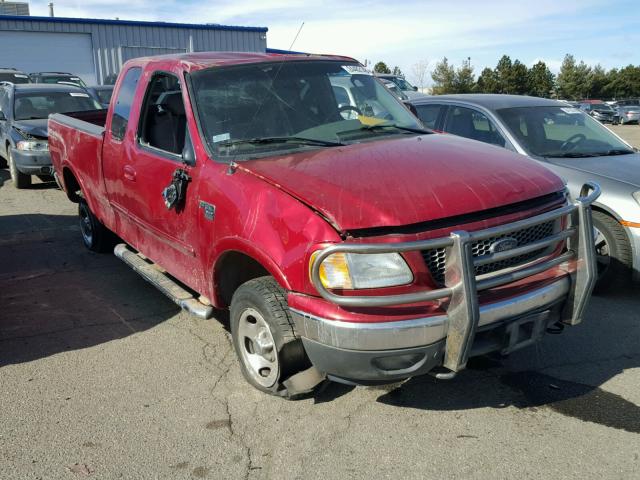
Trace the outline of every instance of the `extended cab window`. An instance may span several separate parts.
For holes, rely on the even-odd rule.
[[[170,74],[160,73],[155,75],[149,84],[145,98],[139,130],[139,140],[142,145],[178,155],[182,153],[185,144],[186,126],[186,117],[183,99],[178,78]]]
[[[445,131],[452,134],[495,145],[505,147],[506,142],[503,136],[499,133],[494,125],[488,117],[480,112],[469,108],[461,107],[451,107],[448,114],[445,127]]]
[[[111,124],[111,132],[113,137],[119,140],[122,140],[126,131],[136,87],[142,71],[140,67],[133,67],[127,71],[122,81],[114,107],[113,116]]]

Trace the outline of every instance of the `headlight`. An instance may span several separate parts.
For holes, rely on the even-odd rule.
[[[337,253],[329,255],[322,263],[319,272],[320,279],[324,287],[330,289],[358,289],[388,287],[409,284],[413,279],[413,274],[403,258],[398,253],[368,254]],[[312,266],[317,253],[311,259]]]
[[[17,142],[16,146],[18,150],[25,151],[48,151],[48,141],[30,140],[25,140]]]

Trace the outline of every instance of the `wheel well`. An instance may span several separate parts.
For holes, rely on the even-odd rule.
[[[81,189],[79,183],[74,175],[70,169],[66,168],[63,171],[63,178],[66,191],[69,200],[75,203],[79,203],[80,199],[80,195]]]
[[[270,275],[270,273],[257,261],[248,255],[238,252],[233,251],[223,254],[216,264],[214,272],[214,282],[217,299],[217,306],[222,307],[226,307],[230,305],[233,295],[239,286],[248,281],[260,277]]]
[[[611,217],[618,222],[619,222],[620,218],[612,212],[604,208],[597,205],[594,205],[591,207],[593,211],[597,211],[607,215]]]

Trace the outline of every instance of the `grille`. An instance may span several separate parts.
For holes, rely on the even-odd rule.
[[[472,253],[474,258],[489,254],[491,245],[495,242],[508,237],[517,240],[517,246],[525,246],[534,242],[545,239],[555,233],[557,221],[552,219],[551,221],[506,234],[475,242],[472,245]],[[480,275],[494,272],[503,269],[525,263],[539,256],[549,250],[550,246],[525,254],[499,261],[474,267],[476,275]],[[440,285],[444,285],[446,261],[446,252],[444,248],[439,248],[422,251],[422,255],[428,267],[435,282]]]

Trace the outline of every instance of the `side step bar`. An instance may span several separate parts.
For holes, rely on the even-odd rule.
[[[146,260],[127,245],[123,243],[117,245],[114,249],[114,254],[119,258],[183,309],[198,317],[205,319],[210,319],[213,315],[213,307],[202,303],[191,293],[184,288],[175,280]]]

